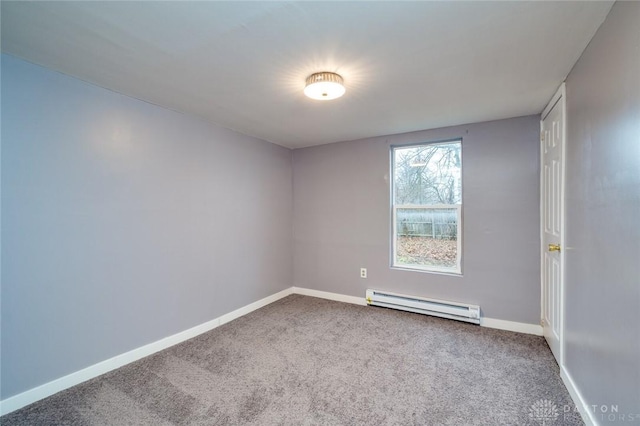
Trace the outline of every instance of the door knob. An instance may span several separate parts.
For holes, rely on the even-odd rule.
[[[560,252],[561,250],[561,248],[559,244],[549,244],[548,247],[548,251],[553,252],[553,251],[557,251]]]

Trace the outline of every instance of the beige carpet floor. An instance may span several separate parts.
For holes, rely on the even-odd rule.
[[[296,295],[292,295],[188,341],[43,400],[0,418],[1,425],[422,425],[570,425],[582,423],[560,378],[558,368],[543,338],[534,336],[489,329],[459,322],[380,308],[359,306]]]

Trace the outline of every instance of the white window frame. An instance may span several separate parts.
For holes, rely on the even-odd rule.
[[[462,240],[463,236],[462,215],[462,203],[458,204],[436,204],[432,205],[400,204],[395,204],[395,150],[417,146],[450,144],[455,142],[460,143],[462,151],[462,139],[454,139],[448,141],[407,145],[391,146],[391,198],[392,218],[391,222],[392,230],[392,238],[391,267],[395,269],[448,274],[462,275]],[[401,264],[397,263],[397,224],[396,222],[398,209],[456,209],[457,226],[456,235],[457,244],[456,261],[456,266],[453,268],[449,268],[430,265],[406,264]],[[462,193],[464,193],[464,182],[462,182]]]

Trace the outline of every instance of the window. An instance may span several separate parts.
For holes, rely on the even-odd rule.
[[[454,273],[461,274],[462,202],[462,175],[461,140],[446,142],[396,147],[392,147],[392,173],[393,177],[392,194],[392,266],[407,269]]]

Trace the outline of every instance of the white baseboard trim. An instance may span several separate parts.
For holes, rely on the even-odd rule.
[[[543,335],[543,330],[541,325],[537,324],[523,323],[497,319],[482,317],[481,320],[480,325],[484,327],[497,329],[541,336]]]
[[[594,416],[594,412],[590,409],[569,373],[564,365],[560,367],[560,376],[576,406],[586,426],[598,426],[598,423]]]
[[[482,317],[480,325],[485,327],[517,332],[542,336],[544,331],[540,325],[488,318]],[[336,293],[322,291],[298,287],[292,287],[293,293],[348,303],[365,306],[367,305],[365,298],[345,295]]]
[[[233,320],[243,316],[256,310],[272,303],[289,295],[293,293],[292,286],[288,288],[270,296],[264,298],[245,306],[223,315],[218,318],[219,322],[219,325],[223,325]]]
[[[19,394],[0,401],[0,415],[4,415],[64,390],[155,353],[197,336],[285,297],[293,293],[291,287],[274,294],[199,325],[111,358]]]
[[[296,287],[292,287],[292,291],[294,294],[298,294],[331,300],[341,302],[354,304],[363,306],[367,305],[364,297],[351,296],[335,293],[316,290],[306,288]]]

